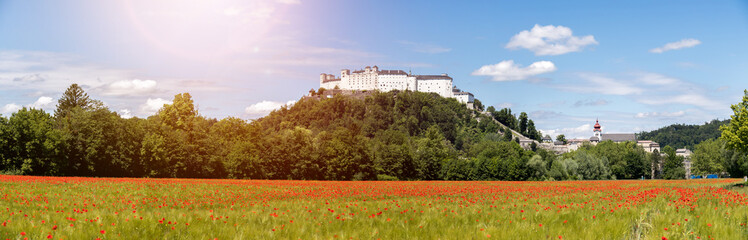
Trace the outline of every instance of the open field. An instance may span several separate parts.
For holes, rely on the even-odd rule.
[[[215,239],[485,239],[664,239],[748,239],[748,196],[744,188],[734,187],[729,190],[721,188],[742,181],[738,179],[662,181],[498,182],[354,182],[163,179],[118,179],[0,176],[0,239]]]

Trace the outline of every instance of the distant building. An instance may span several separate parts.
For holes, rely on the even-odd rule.
[[[463,104],[467,104],[469,109],[473,109],[474,97],[473,93],[467,92],[461,91],[461,90],[455,87],[453,87],[452,93],[453,97]]]
[[[627,142],[629,141],[634,142],[648,152],[654,152],[654,150],[661,151],[658,143],[646,140],[637,141],[635,133],[603,133],[601,125],[599,124],[599,120],[597,120],[593,128],[593,135],[588,139],[569,139],[567,144],[563,144],[559,145],[558,142],[552,142],[551,137],[543,138],[544,145],[549,145],[545,148],[551,148],[559,153],[574,151],[586,143],[596,145],[603,141],[611,141],[617,143]]]
[[[653,151],[657,150],[657,152],[661,152],[660,145],[656,142],[651,141],[647,140],[639,140],[641,141],[637,141],[637,145],[641,146],[645,150],[650,153],[655,152]]]
[[[680,156],[684,157],[684,161],[683,161],[686,174],[686,179],[690,179],[691,175],[691,170],[692,164],[690,156],[693,152],[688,149],[682,148],[676,150],[676,156]]]
[[[593,136],[589,140],[592,144],[596,144],[600,142],[609,140],[617,143],[629,141],[636,141],[636,136],[632,133],[607,133],[603,134],[601,127],[597,119],[593,129]]]
[[[396,90],[406,91],[405,90],[436,93],[443,97],[454,98],[462,103],[466,104],[469,108],[473,109],[474,98],[473,94],[469,92],[464,92],[454,86],[452,77],[446,74],[436,75],[413,75],[402,70],[380,70],[377,66],[371,67],[367,66],[362,70],[351,71],[347,69],[341,70],[340,77],[324,73],[320,74],[320,88],[330,89],[355,90],[377,90],[385,92]]]

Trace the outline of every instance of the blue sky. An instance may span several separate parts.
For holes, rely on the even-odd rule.
[[[0,2],[0,114],[7,116],[24,105],[52,111],[63,90],[72,83],[82,84],[91,96],[104,101],[110,109],[126,116],[147,117],[182,91],[191,93],[202,115],[219,118],[234,116],[250,119],[262,116],[274,108],[298,99],[310,89],[319,87],[319,73],[339,73],[341,68],[359,69],[373,64],[385,69],[401,69],[420,74],[448,73],[459,88],[471,92],[486,105],[512,108],[514,113],[527,112],[542,132],[553,135],[563,133],[570,137],[590,137],[595,118],[599,119],[605,132],[639,132],[677,123],[699,124],[716,118],[723,119],[731,115],[730,105],[739,101],[748,80],[748,4],[742,1],[623,1],[475,1],[463,3],[432,1],[309,1],[303,0],[221,1],[4,1]]]

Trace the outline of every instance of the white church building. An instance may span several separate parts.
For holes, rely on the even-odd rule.
[[[393,90],[407,90],[423,92],[431,92],[436,93],[443,97],[451,98],[455,98],[460,102],[468,105],[469,109],[473,107],[474,97],[472,93],[462,91],[453,85],[453,79],[446,74],[436,75],[413,75],[402,70],[381,70],[376,66],[371,67],[367,66],[362,70],[351,71],[347,69],[342,70],[339,78],[332,74],[321,73],[320,78],[320,88],[331,89],[339,88],[345,90],[378,90],[383,92],[387,92]]]

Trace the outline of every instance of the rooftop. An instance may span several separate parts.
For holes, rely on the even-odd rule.
[[[611,140],[611,141],[615,142],[636,141],[636,137],[634,133],[610,133],[608,134],[602,134],[601,139],[602,137],[601,141]]]
[[[447,75],[415,75],[416,79],[419,80],[453,80],[452,78]]]

